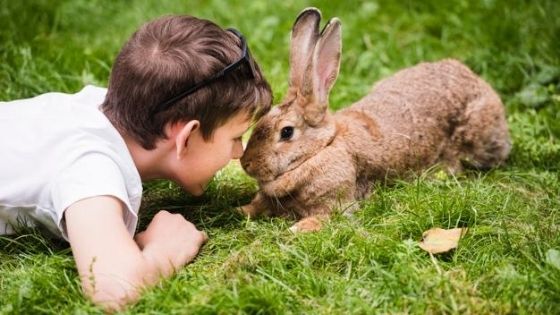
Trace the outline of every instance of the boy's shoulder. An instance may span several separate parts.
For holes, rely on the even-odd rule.
[[[106,89],[93,86],[87,86],[78,92],[73,94],[54,92],[46,93],[30,98],[7,102],[0,104],[0,134],[8,136],[0,138],[0,144],[5,148],[12,148],[11,152],[3,156],[2,160],[12,160],[7,162],[19,163],[23,159],[34,160],[36,156],[43,160],[50,158],[58,165],[62,165],[82,155],[86,152],[99,152],[112,157],[119,162],[125,161],[129,164],[133,164],[124,139],[99,108],[105,97]]]
[[[109,142],[115,142],[120,146],[124,145],[124,140],[99,108],[105,97],[106,89],[93,86],[87,86],[78,92],[73,94],[57,92],[45,93],[34,97],[6,102],[0,105],[0,134],[15,136],[4,138],[1,142],[8,147],[20,147],[34,143],[36,154],[60,151],[64,149],[77,149],[79,144],[92,146],[97,143],[101,146]]]
[[[86,85],[83,89],[78,92],[74,94],[70,94],[73,99],[73,101],[87,106],[95,107],[99,107],[104,100],[107,93],[107,88],[91,85]]]
[[[0,102],[0,110],[4,111],[11,110],[20,110],[18,111],[35,109],[36,110],[43,109],[47,107],[52,110],[65,104],[80,104],[89,107],[98,107],[104,100],[107,92],[106,88],[91,85],[87,85],[79,91],[75,93],[51,92],[43,93],[32,97]]]
[[[56,219],[46,221],[51,222],[51,230],[57,234],[57,225],[52,223],[60,222],[64,209],[77,200],[98,195],[112,195],[121,199],[130,210],[130,217],[133,218],[138,208],[142,189],[140,177],[123,138],[99,109],[99,105],[104,101],[106,89],[88,86],[75,94],[57,93],[45,93],[32,98],[8,102],[0,104],[0,134],[9,136],[0,137],[0,147],[7,149],[0,157],[0,171],[9,187],[0,192],[0,209],[3,202],[12,205],[33,205],[30,211],[37,213],[36,217],[44,216]],[[135,221],[131,219],[127,223],[133,232],[135,225]]]
[[[9,135],[0,139],[0,144],[5,148],[12,148],[11,152],[2,157],[6,165],[18,164],[23,166],[22,159],[39,162],[49,160],[56,163],[51,168],[56,172],[57,166],[61,168],[89,152],[95,152],[103,154],[112,158],[119,164],[123,164],[130,168],[134,166],[126,145],[125,141],[117,130],[99,109],[99,105],[104,101],[106,89],[93,86],[87,86],[78,92],[73,94],[54,92],[42,94],[31,98],[13,101],[0,104],[0,134]]]

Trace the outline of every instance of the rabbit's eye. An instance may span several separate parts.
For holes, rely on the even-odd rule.
[[[280,134],[281,140],[288,140],[293,136],[294,128],[290,126],[289,126],[282,128]]]

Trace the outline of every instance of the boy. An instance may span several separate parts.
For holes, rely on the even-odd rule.
[[[256,64],[250,57],[244,38],[235,30],[223,30],[212,22],[187,16],[169,16],[143,25],[124,46],[115,61],[107,89],[88,86],[76,94],[48,93],[30,99],[0,103],[0,146],[3,152],[0,158],[0,234],[11,234],[19,224],[41,226],[69,241],[85,293],[95,303],[109,309],[117,309],[137,299],[141,288],[154,284],[162,277],[168,277],[193,259],[207,237],[180,215],[161,211],[155,215],[145,231],[133,238],[142,191],[141,181],[159,178],[170,179],[180,184],[193,195],[202,195],[205,186],[215,173],[232,159],[240,158],[243,152],[241,137],[248,128],[251,119],[259,117],[270,109],[271,90]]]

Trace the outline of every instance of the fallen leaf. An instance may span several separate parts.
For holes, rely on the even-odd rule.
[[[423,233],[423,237],[419,244],[420,248],[430,253],[434,254],[443,253],[455,248],[456,248],[461,237],[467,232],[467,228],[456,228],[447,230],[439,228],[433,228],[428,230]]]
[[[546,253],[546,262],[552,266],[560,270],[560,251],[559,251],[555,249],[549,249]]]

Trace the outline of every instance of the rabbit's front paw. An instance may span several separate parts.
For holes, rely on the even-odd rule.
[[[290,231],[294,233],[301,233],[318,231],[321,229],[322,225],[322,219],[324,219],[325,218],[320,218],[317,216],[310,216],[299,221],[289,228]]]
[[[257,217],[257,216],[265,214],[268,212],[266,209],[263,209],[256,206],[252,203],[246,205],[238,207],[237,210],[242,214],[251,218]]]
[[[251,203],[238,207],[237,210],[242,214],[250,217],[251,218],[261,215],[270,215],[270,209],[268,208],[268,204],[265,200],[265,197],[261,193],[257,193],[257,194],[251,202]]]

